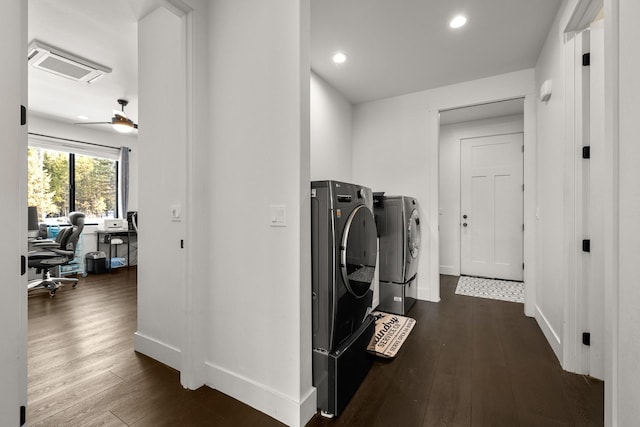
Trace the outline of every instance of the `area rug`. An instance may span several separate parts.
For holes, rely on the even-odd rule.
[[[415,319],[398,315],[375,311],[372,314],[376,320],[375,327],[375,332],[369,345],[368,351],[380,357],[387,358],[393,358],[395,357],[416,323]]]
[[[467,276],[460,276],[455,293],[461,295],[485,298],[511,302],[524,303],[524,282],[511,281],[491,279]]]

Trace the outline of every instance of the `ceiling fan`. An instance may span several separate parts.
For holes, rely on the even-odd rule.
[[[138,129],[138,125],[126,116],[124,109],[128,104],[128,101],[124,99],[118,99],[117,101],[121,106],[121,111],[113,110],[113,116],[109,122],[88,122],[74,123],[81,125],[106,124],[111,124],[114,129],[115,130],[122,133],[129,133],[134,129]]]

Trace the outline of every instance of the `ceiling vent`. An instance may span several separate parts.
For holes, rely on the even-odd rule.
[[[56,48],[34,39],[30,44],[28,50],[28,63],[35,68],[63,77],[79,82],[93,83],[105,74],[113,71],[107,67]]]

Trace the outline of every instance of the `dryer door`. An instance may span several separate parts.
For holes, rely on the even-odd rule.
[[[340,256],[342,277],[349,293],[358,298],[364,297],[367,293],[373,280],[376,264],[376,239],[377,235],[374,216],[369,208],[364,205],[359,205],[354,209],[346,222],[340,248]]]
[[[407,242],[406,273],[405,280],[409,280],[417,273],[418,257],[420,249],[421,239],[419,214],[417,209],[413,209],[408,221],[407,236]]]

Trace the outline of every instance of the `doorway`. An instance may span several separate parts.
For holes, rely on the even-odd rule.
[[[448,110],[440,113],[439,153],[439,179],[440,273],[457,276],[465,274],[514,280],[522,280],[523,248],[523,218],[522,155],[524,124],[524,98]],[[497,185],[507,184],[506,175],[518,175],[517,183],[510,182],[511,190],[518,189],[518,193],[512,191],[510,197],[517,197],[517,201],[506,202],[499,197],[497,203],[508,203],[510,232],[505,234],[504,219],[499,217],[506,211],[494,212],[494,179],[485,181],[485,186],[474,184],[471,173],[467,172],[466,184],[462,178],[466,152],[467,169],[471,168],[473,161],[472,147],[476,144],[486,158],[496,160],[495,155],[504,156],[498,153],[488,153],[500,146],[511,147],[511,151],[507,148],[505,153],[510,153],[517,170],[505,174],[506,169],[496,169],[495,165],[490,168],[492,174],[499,176]],[[496,258],[494,250],[486,251],[481,248],[495,245],[489,240],[477,238],[483,234],[507,242],[512,247],[518,247],[517,254],[502,255],[508,246],[501,246]],[[463,208],[468,209],[486,207],[471,218],[470,211],[463,212]],[[485,224],[484,230],[472,234],[471,229],[477,230],[481,223]],[[489,251],[494,253],[488,258]],[[475,179],[478,183],[484,179]],[[470,190],[475,185],[476,191]]]

